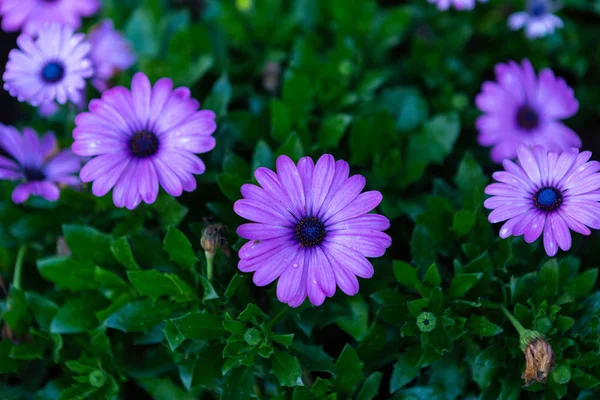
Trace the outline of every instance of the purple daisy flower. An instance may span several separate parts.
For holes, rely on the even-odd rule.
[[[428,0],[429,3],[434,3],[437,5],[438,9],[444,11],[448,10],[452,6],[458,10],[471,10],[475,8],[476,0]],[[483,3],[487,2],[487,0],[478,0],[479,2]]]
[[[92,29],[88,36],[88,39],[92,47],[91,56],[95,72],[92,84],[101,92],[105,91],[108,87],[108,81],[121,71],[130,68],[136,61],[136,57],[131,48],[129,43],[119,32],[115,30],[111,20],[104,20]]]
[[[81,24],[81,18],[90,16],[97,12],[100,6],[100,0],[0,0],[0,16],[2,16],[2,29],[7,32],[17,31],[22,28],[24,32],[31,33],[37,33],[47,22],[51,22],[72,27],[74,29],[78,29]]]
[[[476,98],[476,105],[484,114],[475,121],[479,132],[478,141],[481,146],[493,146],[491,153],[492,160],[499,163],[506,158],[514,159],[517,154],[517,148],[522,142],[530,146],[541,145],[549,150],[566,150],[572,147],[581,147],[581,141],[578,135],[559,121],[574,115],[580,106],[573,91],[562,78],[557,78],[550,69],[543,69],[537,77],[531,63],[525,59],[521,65],[511,61],[506,64],[500,62],[495,68],[497,82],[484,82],[481,91]]]
[[[553,13],[554,8],[553,3],[549,0],[528,0],[527,4],[526,11],[513,13],[509,18],[508,25],[514,31],[525,27],[525,33],[528,38],[533,39],[543,37],[552,33],[558,28],[563,28],[563,21]]]
[[[17,40],[20,49],[14,49],[9,52],[9,59],[3,76],[5,89],[20,101],[25,101],[35,106],[56,101],[60,104],[64,104],[69,100],[76,103],[80,100],[82,91],[85,87],[85,78],[92,76],[93,70],[89,54],[91,48],[84,35],[80,33],[74,33],[72,28],[55,24],[47,24],[35,39],[28,34],[21,34]]]
[[[334,295],[337,285],[345,293],[351,296],[357,293],[359,288],[357,277],[370,278],[374,274],[373,265],[364,257],[380,257],[391,244],[391,238],[383,232],[391,225],[385,216],[368,213],[382,201],[382,194],[376,191],[361,193],[367,180],[361,175],[349,176],[349,164],[341,160],[335,161],[333,156],[326,154],[321,157],[315,165],[310,157],[303,157],[296,166],[290,158],[284,155],[278,158],[276,164],[277,173],[262,167],[255,170],[255,176],[261,187],[250,184],[242,185],[241,192],[244,198],[233,205],[237,214],[253,222],[242,225],[236,230],[238,234],[249,241],[239,251],[239,269],[244,272],[254,272],[253,281],[257,286],[265,286],[278,278],[277,295],[280,301],[294,307],[301,305],[307,296],[313,305],[321,305],[325,299]]]
[[[25,201],[32,195],[41,196],[50,201],[56,201],[59,197],[59,190],[57,183],[71,186],[77,186],[81,183],[75,175],[80,169],[80,159],[69,150],[64,150],[53,157],[58,148],[54,134],[48,133],[41,137],[31,128],[23,128],[23,136],[13,127],[0,124],[0,149],[7,153],[11,158],[0,156],[0,179],[18,181],[22,182],[13,190],[12,199],[15,203],[21,203]]]
[[[555,256],[559,248],[567,252],[571,246],[571,237],[569,229],[584,235],[590,235],[590,228],[600,229],[600,167],[600,161],[589,161],[592,152],[586,151],[580,153],[576,148],[561,152],[549,152],[540,146],[535,146],[532,151],[524,145],[518,147],[518,165],[508,159],[503,162],[505,171],[495,172],[492,177],[500,183],[492,183],[485,189],[485,193],[493,196],[484,202],[485,207],[493,210],[488,218],[491,223],[507,221],[500,230],[500,237],[517,236],[523,235],[526,243],[532,243],[543,233],[544,247],[549,256]]]
[[[199,103],[190,97],[190,90],[184,86],[174,89],[171,79],[161,78],[153,87],[145,73],[136,73],[133,78],[130,90],[120,86],[105,91],[100,98],[92,100],[89,105],[89,112],[80,113],[75,119],[73,153],[83,157],[94,157],[81,170],[80,177],[83,182],[93,182],[92,191],[96,196],[104,196],[113,188],[113,200],[116,207],[134,209],[143,201],[150,204],[156,200],[159,190],[159,183],[171,196],[180,196],[183,190],[192,192],[196,187],[195,174],[203,174],[206,165],[193,153],[204,153],[213,149],[217,141],[211,136],[216,129],[215,114],[207,109],[198,111]]]

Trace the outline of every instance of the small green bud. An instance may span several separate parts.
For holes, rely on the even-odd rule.
[[[104,386],[105,382],[106,382],[106,378],[105,374],[101,371],[99,370],[95,370],[89,374],[89,383],[94,387],[99,388],[103,386]]]
[[[423,312],[418,316],[417,321],[417,325],[422,332],[429,332],[433,330],[436,326],[436,316],[431,313],[427,312]]]

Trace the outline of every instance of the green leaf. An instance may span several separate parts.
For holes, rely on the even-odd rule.
[[[397,260],[393,260],[393,271],[396,278],[399,282],[406,286],[410,288],[414,288],[414,287],[421,282],[419,281],[417,269],[403,261]]]
[[[336,385],[339,391],[346,394],[351,395],[354,393],[358,385],[362,380],[363,363],[362,363],[353,347],[346,345],[335,364],[337,373]]]
[[[253,397],[255,393],[254,390],[254,375],[251,367],[235,368],[228,372],[223,383],[221,398],[224,399],[249,399]]]
[[[159,223],[162,228],[166,229],[171,226],[177,226],[188,213],[188,209],[177,201],[175,198],[165,193],[162,195],[159,194],[157,201],[153,205],[158,214]]]
[[[484,337],[488,337],[497,335],[503,332],[503,329],[499,326],[491,322],[486,318],[482,316],[472,315],[474,316],[469,317],[467,324],[467,328],[474,333],[480,336]]]
[[[241,186],[246,183],[244,179],[237,175],[233,174],[223,174],[225,173],[217,175],[217,182],[221,191],[229,200],[234,201],[238,200],[242,197],[240,191]]]
[[[83,296],[69,298],[56,314],[53,319],[50,326],[50,332],[57,334],[68,334],[85,332],[93,329],[98,326],[99,322],[94,313],[106,307],[107,303],[104,298],[97,294],[88,294]]]
[[[157,400],[161,399],[184,400],[195,400],[198,398],[192,394],[185,391],[185,390],[168,378],[159,378],[155,377],[149,378],[142,378],[140,377],[135,380],[138,385],[151,395],[153,399]]]
[[[352,116],[347,114],[334,114],[324,118],[321,129],[318,135],[318,139],[319,147],[322,149],[336,148],[339,144],[352,120]]]
[[[301,377],[302,375],[302,369],[296,357],[292,356],[285,352],[275,351],[275,352],[272,358],[272,367],[271,372],[275,374],[278,380],[280,385],[290,387],[299,386],[303,385]]]
[[[57,304],[50,300],[34,292],[28,292],[25,294],[27,305],[27,307],[42,331],[48,332],[50,327],[51,322],[59,308]]]
[[[193,269],[198,260],[190,242],[186,236],[179,230],[170,226],[165,237],[163,245],[164,250],[169,254],[170,259],[186,269]]]
[[[415,135],[411,135],[409,139],[407,153],[405,161],[405,167],[400,178],[400,186],[405,187],[419,179],[430,164],[441,164],[447,156],[452,150],[460,132],[460,121],[458,115],[454,113],[439,115],[434,117],[425,124],[421,132]]]
[[[413,350],[409,350],[409,352],[402,354],[394,366],[390,382],[390,393],[393,393],[409,383],[418,375],[420,370],[416,364]]]
[[[296,133],[291,133],[287,139],[279,148],[276,153],[277,156],[286,155],[296,162],[304,155],[303,147],[300,139]]]
[[[131,283],[140,294],[156,299],[162,296],[167,296],[171,297],[178,302],[186,302],[196,299],[196,293],[189,285],[176,275],[172,274],[163,274],[154,270],[146,270],[144,271],[128,271],[127,275]]]
[[[344,331],[351,335],[356,340],[360,340],[367,332],[369,325],[369,307],[365,300],[359,295],[347,299],[352,315],[347,317],[341,317],[337,319],[337,325]]]
[[[576,386],[585,389],[592,389],[598,387],[600,384],[600,379],[579,369],[572,369],[572,380]]]
[[[437,286],[441,285],[442,281],[442,280],[437,267],[434,263],[428,269],[424,277],[424,282],[429,284],[432,286]]]
[[[575,321],[575,319],[567,316],[559,315],[561,316],[558,316],[554,324],[554,326],[562,332],[566,332],[568,330],[574,325]]]
[[[242,177],[248,177],[250,174],[250,168],[247,162],[241,157],[237,155],[231,151],[227,151],[223,159],[222,168],[224,173],[229,174],[233,174]]]
[[[559,279],[559,269],[557,261],[553,258],[542,266],[537,276],[536,285],[534,293],[534,297],[538,303],[556,295],[558,291]]]
[[[104,326],[111,328],[120,330],[124,332],[135,332],[148,331],[168,317],[179,306],[169,302],[154,301],[146,300],[129,301],[112,312],[104,322]]]
[[[240,321],[248,323],[251,322],[255,324],[269,319],[269,316],[264,313],[260,308],[250,302],[245,309],[240,313],[239,318]]]
[[[455,276],[448,290],[448,296],[451,298],[461,298],[474,286],[479,282],[483,275],[483,273],[463,273],[455,275]]]
[[[37,267],[40,274],[46,279],[54,283],[61,288],[77,291],[96,289],[99,285],[95,282],[94,278],[95,266],[90,262],[79,262],[67,257],[51,257],[37,260]]]
[[[397,129],[402,132],[408,132],[416,128],[427,118],[428,112],[427,103],[421,94],[418,88],[412,87],[397,87],[388,89],[382,93],[381,100],[381,104],[395,116]]]
[[[171,351],[175,351],[185,340],[185,337],[180,333],[175,325],[169,320],[166,320],[163,330]]]
[[[110,246],[110,250],[117,261],[127,270],[139,270],[140,268],[135,259],[127,238],[128,237],[120,237],[112,242]]]
[[[454,181],[460,192],[464,203],[464,208],[471,210],[479,210],[483,202],[483,195],[485,187],[488,181],[488,177],[483,171],[481,167],[470,152],[467,152],[464,156],[459,165]]]
[[[312,372],[316,371],[323,372],[327,372],[335,376],[336,374],[336,366],[334,363],[332,358],[323,350],[322,346],[307,345],[298,341],[292,343],[292,348],[296,351],[296,355],[299,359],[303,367]]]
[[[171,319],[171,321],[184,337],[190,339],[207,340],[220,338],[226,336],[227,332],[223,327],[221,318],[215,315],[204,312],[192,312],[178,318]]]
[[[254,171],[260,167],[272,168],[274,165],[274,156],[272,151],[268,144],[264,140],[259,140],[255,146],[252,158],[251,170]]]
[[[204,293],[202,299],[203,303],[208,302],[206,301],[217,299],[221,297],[218,295],[210,281],[208,281],[208,279],[203,276],[199,276],[200,281],[202,285]]]
[[[456,235],[463,236],[468,235],[472,230],[475,224],[477,215],[475,212],[471,211],[464,210],[460,210],[455,213],[452,226],[452,230],[458,234]]]
[[[39,341],[31,343],[21,343],[13,345],[11,349],[9,354],[10,358],[18,360],[33,360],[38,359],[43,360],[44,358],[45,344]]]
[[[555,383],[560,384],[567,384],[571,379],[571,367],[567,364],[560,364],[554,369],[551,374],[551,378]]]
[[[231,299],[234,295],[238,288],[242,284],[245,279],[245,277],[244,276],[239,274],[235,274],[232,278],[227,287],[225,293],[225,298],[227,299]]]
[[[114,262],[110,254],[110,236],[103,233],[91,227],[79,225],[63,225],[62,229],[65,240],[72,254],[73,258],[80,260],[89,260],[100,265],[109,264]]]
[[[156,22],[152,14],[147,8],[142,6],[135,9],[128,21],[124,29],[126,38],[133,44],[133,48],[136,54],[141,57],[145,56],[154,57],[159,53],[159,42],[155,28]]]
[[[203,105],[203,108],[213,110],[217,116],[218,119],[228,114],[227,113],[228,107],[232,97],[232,87],[229,81],[227,74],[223,74],[214,84],[209,95],[206,99]]]
[[[598,268],[594,268],[587,270],[571,281],[567,286],[565,290],[568,293],[573,295],[577,297],[582,297],[588,295],[591,291],[595,284],[598,276]]]
[[[383,376],[382,372],[373,372],[367,379],[363,385],[357,396],[357,400],[372,400],[376,397],[379,392],[379,387],[380,387]]]
[[[273,139],[280,143],[286,140],[291,132],[293,124],[292,114],[288,106],[282,101],[278,99],[272,99],[270,103],[271,129],[271,135]]]
[[[21,361],[10,358],[10,354],[13,344],[8,340],[2,340],[0,343],[0,373],[9,373],[18,371],[22,363]]]

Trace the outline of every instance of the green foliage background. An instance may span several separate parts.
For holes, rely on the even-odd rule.
[[[532,42],[506,28],[507,15],[523,7],[521,1],[490,0],[472,12],[440,12],[425,1],[319,0],[160,1],[105,0],[102,15],[111,18],[133,43],[139,62],[136,69],[146,72],[153,81],[165,75],[192,88],[195,97],[218,114],[217,148],[203,157],[208,167],[195,192],[175,199],[164,194],[151,206],[143,205],[132,212],[115,208],[110,197],[94,198],[89,191],[63,191],[57,204],[34,199],[20,207],[9,202],[12,183],[0,182],[0,273],[10,293],[0,302],[5,339],[0,342],[0,399],[233,399],[260,398],[291,399],[598,399],[600,383],[600,291],[597,283],[599,235],[574,237],[573,251],[548,260],[539,242],[529,246],[520,238],[500,240],[482,208],[483,189],[495,167],[475,140],[473,99],[484,80],[492,79],[494,63],[529,58],[537,69],[550,66],[575,89],[581,110],[568,124],[581,134],[585,148],[595,150],[598,108],[600,0],[564,0],[565,29],[546,39]],[[236,250],[244,243],[234,233],[241,220],[231,210],[242,183],[253,181],[252,172],[259,166],[273,167],[277,155],[318,157],[325,152],[351,162],[351,172],[365,174],[368,188],[381,191],[385,197],[379,211],[390,218],[393,244],[384,258],[373,260],[376,272],[372,280],[362,280],[360,293],[352,298],[339,293],[318,309],[307,303],[295,310],[277,302],[273,285],[257,289],[248,275],[237,272]],[[527,327],[544,333],[555,351],[557,366],[546,384],[524,387],[520,375],[525,364],[517,333],[499,310],[502,303]],[[208,282],[200,239],[206,221],[227,224],[232,255],[217,254],[214,280]],[[63,146],[70,146],[75,109],[66,108],[47,122],[25,105],[17,125],[56,131]],[[415,321],[424,310],[436,316],[436,327],[421,333]],[[24,265],[20,288],[12,284],[14,264]],[[280,75],[264,76],[265,65],[271,61],[280,67]],[[128,87],[133,70],[118,77],[119,83]]]

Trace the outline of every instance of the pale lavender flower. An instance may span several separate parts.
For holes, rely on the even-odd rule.
[[[437,5],[438,9],[444,11],[448,10],[452,6],[458,10],[471,10],[475,8],[476,0],[428,0],[429,3],[433,3]],[[479,2],[483,3],[487,2],[487,0],[478,0]]]
[[[567,85],[564,79],[556,77],[550,69],[543,69],[537,77],[529,60],[524,60],[522,66],[512,61],[497,64],[495,68],[497,82],[483,82],[481,93],[476,98],[476,106],[485,113],[476,120],[476,126],[479,130],[478,141],[481,146],[492,146],[491,157],[493,161],[500,162],[506,158],[514,159],[517,154],[517,148],[522,142],[530,146],[541,145],[550,150],[564,150],[582,145],[578,135],[559,121],[573,116],[579,108],[579,102],[575,99],[573,90]]]
[[[527,0],[526,11],[513,13],[509,18],[508,22],[509,26],[512,30],[518,30],[525,27],[525,33],[528,38],[533,39],[543,37],[553,33],[558,28],[563,28],[563,21],[553,13],[554,6],[550,0]]]
[[[257,286],[264,286],[279,278],[277,286],[277,296],[280,301],[294,307],[301,305],[307,296],[313,305],[321,305],[327,297],[333,297],[338,286],[345,294],[352,296],[360,290],[357,277],[370,278],[374,273],[373,265],[365,257],[382,257],[391,243],[391,238],[383,232],[391,225],[385,216],[369,213],[383,200],[379,191],[361,193],[366,183],[365,177],[359,175],[349,176],[349,164],[341,160],[337,161],[329,154],[322,156],[315,165],[310,157],[302,157],[296,166],[289,157],[282,155],[276,161],[276,172],[262,167],[255,170],[255,176],[260,186],[248,184],[242,186],[241,191],[244,198],[233,205],[237,214],[253,222],[242,225],[236,230],[238,234],[249,241],[239,251],[240,262],[237,267],[244,272],[254,272],[253,281]]]
[[[82,91],[85,87],[85,79],[93,75],[92,63],[89,58],[90,46],[82,33],[74,33],[72,28],[55,24],[47,24],[35,38],[25,33],[20,35],[16,41],[20,48],[11,50],[9,54],[9,59],[3,76],[5,89],[20,101],[25,101],[35,106],[56,101],[60,104],[64,104],[69,100],[76,103],[80,100]]]
[[[130,90],[120,86],[105,91],[100,98],[92,100],[89,105],[89,112],[80,113],[75,119],[73,153],[83,157],[93,157],[81,170],[80,177],[83,182],[93,182],[92,191],[96,196],[103,196],[113,189],[113,201],[116,206],[134,209],[143,201],[150,204],[156,200],[160,184],[171,196],[180,196],[183,190],[192,192],[196,187],[195,175],[204,173],[206,165],[193,153],[204,153],[213,149],[216,143],[212,133],[216,130],[215,114],[208,110],[198,110],[199,103],[190,97],[190,90],[184,86],[174,89],[171,79],[161,78],[153,87],[145,74],[137,73],[133,78]]]
[[[495,172],[492,177],[499,183],[491,183],[485,190],[491,197],[484,202],[485,207],[493,210],[488,217],[491,223],[506,221],[500,231],[500,237],[504,238],[523,235],[526,243],[532,243],[543,233],[544,248],[549,256],[555,256],[559,248],[567,252],[571,247],[571,235],[569,229],[584,235],[590,235],[590,229],[600,229],[600,161],[589,161],[592,152],[586,151],[580,153],[576,148],[561,152],[546,151],[542,146],[535,146],[531,151],[525,144],[518,147],[518,165],[508,159],[503,162],[505,171]]]
[[[57,201],[60,193],[58,183],[74,187],[79,185],[81,181],[74,175],[80,171],[80,159],[69,150],[64,150],[56,155],[52,156],[58,149],[57,141],[53,133],[48,133],[41,137],[31,128],[23,128],[23,136],[13,127],[0,124],[0,149],[11,157],[0,156],[0,179],[20,182],[12,194],[12,200],[16,203],[21,203],[25,201],[32,195],[40,196],[50,201]]]
[[[78,29],[81,25],[81,18],[91,16],[97,12],[100,6],[100,0],[0,0],[0,16],[2,16],[2,29],[7,32],[17,31],[21,28],[24,32],[31,33],[37,33],[48,22],[56,23]]]
[[[108,81],[121,71],[125,70],[132,66],[136,61],[136,57],[132,50],[129,42],[117,31],[114,28],[112,20],[104,20],[93,28],[88,35],[88,39],[92,47],[91,53],[91,57],[94,67],[94,76],[91,83],[96,87],[98,91],[102,92],[108,88]]]

